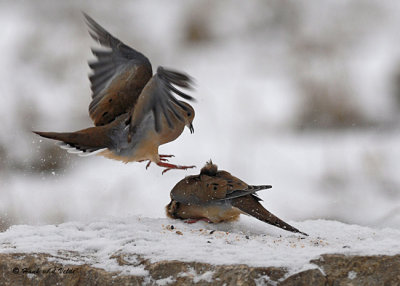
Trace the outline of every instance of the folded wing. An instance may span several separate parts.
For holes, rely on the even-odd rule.
[[[216,176],[203,175],[197,176],[191,176],[186,178],[178,183],[171,192],[171,198],[182,203],[205,204],[221,201],[232,201],[237,198],[241,198],[250,195],[257,201],[262,200],[255,195],[258,191],[271,188],[271,185],[260,185],[258,186],[248,185],[236,178],[230,175],[227,171],[219,171]],[[223,173],[224,177],[218,176],[218,173]],[[229,174],[229,177],[225,176]]]

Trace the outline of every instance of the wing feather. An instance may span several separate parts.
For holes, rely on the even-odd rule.
[[[101,50],[96,48],[92,48],[92,53],[97,59],[88,63],[93,73],[88,77],[91,83],[92,97],[92,101],[89,106],[89,114],[96,126],[104,125],[113,121],[116,117],[133,109],[142,90],[152,76],[152,68],[148,59],[142,54],[126,45],[118,39],[114,37],[89,16],[84,13],[85,20],[89,28],[89,35],[96,41],[107,50]]]
[[[153,113],[155,121],[155,129],[158,133],[161,132],[162,125],[161,127],[162,118],[164,117],[170,129],[174,127],[174,121],[171,116],[175,117],[183,123],[184,119],[180,114],[180,110],[188,111],[188,107],[176,99],[175,95],[177,95],[188,100],[194,100],[193,96],[190,96],[182,91],[178,91],[172,84],[182,87],[191,87],[192,79],[188,75],[175,71],[159,67],[156,73],[144,88],[139,100],[133,111],[132,119],[130,125],[130,134],[133,134],[135,128],[149,112]]]

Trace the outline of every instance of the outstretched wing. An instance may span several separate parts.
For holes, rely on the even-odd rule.
[[[152,76],[152,68],[149,60],[142,54],[126,45],[108,32],[89,16],[84,13],[91,37],[103,46],[109,49],[104,50],[92,48],[92,52],[97,59],[88,63],[93,72],[89,77],[91,83],[92,97],[92,101],[89,106],[89,114],[96,126],[103,125],[111,122],[118,116],[131,110],[135,105],[142,90]]]
[[[169,128],[174,128],[174,122],[177,119],[184,122],[184,118],[182,115],[182,110],[190,113],[191,111],[185,104],[178,100],[174,95],[175,94],[187,100],[194,100],[192,97],[178,89],[174,86],[190,89],[191,87],[192,79],[187,75],[176,71],[168,70],[162,67],[158,67],[157,72],[148,83],[145,87],[134,109],[130,124],[130,134],[135,133],[135,129],[139,122],[150,112],[152,112],[154,116],[155,128],[156,132],[161,132],[162,126],[162,119],[164,118]]]

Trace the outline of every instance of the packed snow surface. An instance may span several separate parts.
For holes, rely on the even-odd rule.
[[[271,184],[274,189],[259,193],[267,209],[285,219],[299,221],[325,219],[377,228],[389,227],[400,229],[400,90],[400,75],[400,2],[372,0],[332,1],[121,1],[111,7],[109,1],[0,1],[1,52],[0,156],[0,232],[15,224],[45,225],[75,221],[100,220],[110,216],[129,217],[136,215],[151,218],[165,217],[163,208],[169,199],[169,192],[184,176],[197,174],[207,160],[212,159],[218,166],[250,184]],[[152,62],[154,71],[160,65],[186,72],[194,78],[196,89],[190,92],[197,100],[193,105],[196,112],[193,135],[186,129],[177,140],[161,146],[160,154],[175,154],[170,163],[198,166],[186,171],[171,171],[162,176],[160,167],[153,165],[145,171],[145,162],[127,164],[98,157],[78,157],[56,147],[53,141],[40,138],[31,131],[73,131],[93,126],[87,111],[91,96],[87,60],[94,60],[89,48],[98,46],[89,36],[81,11],[85,11],[115,36],[146,55]],[[342,127],[323,123],[331,117],[344,120]],[[348,112],[344,119],[342,111],[347,108]]]
[[[215,264],[246,264],[252,266],[266,266],[287,267],[291,273],[315,267],[310,261],[328,253],[339,253],[351,255],[389,255],[400,254],[400,230],[387,228],[379,230],[371,228],[345,224],[336,221],[312,220],[301,222],[289,222],[301,230],[308,233],[309,237],[284,231],[256,220],[250,217],[243,217],[237,222],[218,224],[209,224],[202,222],[191,224],[164,218],[148,218],[137,216],[124,217],[116,217],[86,222],[70,222],[57,225],[45,225],[39,226],[17,225],[0,234],[0,253],[48,253],[55,257],[58,262],[77,265],[86,263],[96,267],[131,275],[146,275],[147,271],[139,263],[135,266],[138,256],[154,262],[164,260],[194,261]],[[112,256],[122,254],[132,265],[120,266]]]

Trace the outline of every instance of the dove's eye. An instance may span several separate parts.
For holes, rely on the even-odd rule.
[[[188,111],[187,116],[189,116],[190,118],[191,114],[190,111],[189,113]]]

